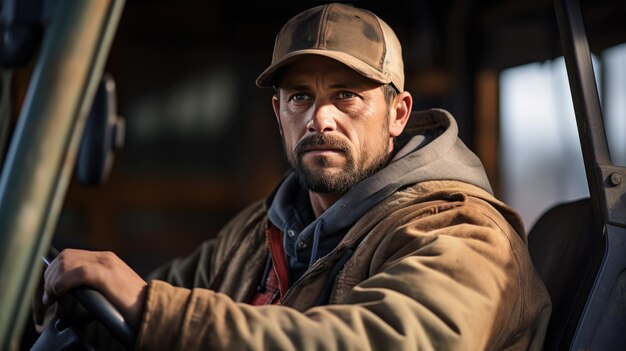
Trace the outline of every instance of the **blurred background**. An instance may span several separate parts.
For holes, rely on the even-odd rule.
[[[127,130],[125,148],[118,153],[109,181],[101,187],[86,187],[73,180],[68,191],[54,240],[58,249],[69,246],[114,251],[143,275],[172,258],[188,254],[201,242],[215,235],[228,219],[251,202],[268,195],[288,170],[271,106],[272,89],[258,89],[253,82],[270,61],[274,37],[284,22],[297,13],[327,1],[255,2],[191,0],[131,0],[126,3],[105,71],[113,76],[117,87],[118,111],[126,120]],[[407,89],[415,97],[415,109],[438,107],[450,110],[458,120],[461,137],[482,159],[497,196],[519,210],[528,229],[546,209],[557,203],[588,196],[586,180],[552,2],[548,0],[516,0],[364,1],[349,2],[372,11],[392,26],[403,44]],[[613,162],[626,165],[626,1],[613,0],[582,0],[584,13],[604,110]],[[10,84],[14,118],[18,117],[33,62],[13,72]]]

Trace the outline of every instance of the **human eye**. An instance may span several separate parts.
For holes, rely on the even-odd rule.
[[[354,98],[355,96],[356,98],[356,94],[352,92],[348,91],[340,91],[338,94],[338,98],[341,99],[345,100]]]
[[[302,102],[308,100],[310,100],[310,96],[308,94],[304,93],[295,93],[291,95],[290,94],[289,101],[300,102]]]

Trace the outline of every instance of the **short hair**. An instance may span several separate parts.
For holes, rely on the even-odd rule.
[[[395,87],[388,83],[389,84],[383,84],[381,88],[385,97],[386,102],[388,107],[391,107],[391,105],[393,101],[398,94],[398,92]]]

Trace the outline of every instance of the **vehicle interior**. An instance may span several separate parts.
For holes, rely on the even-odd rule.
[[[269,194],[288,169],[270,102],[273,91],[254,86],[254,80],[270,60],[275,34],[291,15],[325,2],[307,1],[284,3],[182,0],[87,0],[0,0],[0,279],[0,350],[38,350],[91,349],[80,340],[80,332],[61,322],[40,336],[33,330],[30,312],[31,299],[46,263],[58,250],[68,247],[114,251],[142,276],[169,260],[189,253],[246,205]],[[466,0],[382,2],[365,0],[349,2],[375,13],[393,27],[403,45],[407,90],[413,94],[415,110],[437,107],[448,109],[457,119],[461,138],[481,159],[497,196],[519,211],[527,229],[530,255],[552,298],[553,310],[544,345],[544,350],[626,350],[626,185],[626,0]],[[132,349],[134,335],[118,312],[96,291],[78,288],[71,294],[127,348]]]

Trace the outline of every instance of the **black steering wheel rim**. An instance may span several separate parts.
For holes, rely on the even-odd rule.
[[[136,337],[136,332],[126,321],[120,312],[98,291],[87,287],[78,287],[70,291],[69,294],[84,307],[85,310],[105,327],[117,341],[119,341],[126,349],[131,350],[134,348]],[[46,266],[49,266],[53,259],[58,255],[58,251],[52,247],[47,256],[42,258]],[[49,328],[55,326],[47,326]]]

